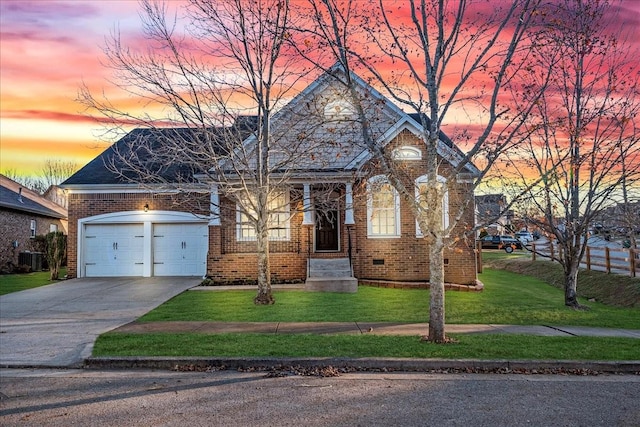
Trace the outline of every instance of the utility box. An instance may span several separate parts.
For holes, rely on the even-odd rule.
[[[18,263],[20,265],[27,265],[31,267],[31,271],[41,271],[43,268],[43,264],[44,254],[40,252],[19,252]]]

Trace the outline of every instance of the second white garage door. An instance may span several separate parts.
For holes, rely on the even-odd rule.
[[[153,224],[153,276],[203,276],[206,272],[206,261],[208,242],[208,224],[165,224]]]

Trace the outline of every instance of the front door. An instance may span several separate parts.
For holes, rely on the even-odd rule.
[[[338,211],[329,211],[319,215],[316,221],[315,242],[315,247],[317,252],[339,251],[339,236],[338,215]]]

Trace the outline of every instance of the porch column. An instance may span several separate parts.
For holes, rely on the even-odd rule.
[[[353,210],[353,204],[352,183],[346,183],[345,204],[345,225],[355,225]]]
[[[304,191],[303,210],[304,208],[303,215],[303,220],[302,225],[314,225],[311,200],[310,189],[310,184],[303,184]]]
[[[220,226],[221,224],[220,215],[220,211],[218,185],[216,184],[211,184],[210,201],[210,213],[209,226]]]

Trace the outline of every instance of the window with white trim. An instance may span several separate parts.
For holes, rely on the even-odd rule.
[[[35,219],[31,219],[33,220],[30,220],[30,238],[35,238],[36,236],[37,227],[37,223]]]
[[[268,202],[268,210],[270,211],[268,224],[269,230],[269,240],[290,240],[290,211],[289,194],[286,190],[273,195]],[[256,217],[256,212],[249,207],[256,204],[254,199],[251,203],[243,203],[244,211],[238,204],[236,218],[237,222],[236,231],[236,236],[238,241],[253,241],[257,240],[256,231],[253,223],[250,217]]]
[[[58,226],[59,225],[51,223],[53,224],[50,224],[49,228],[49,232],[57,232],[58,230]]]
[[[424,175],[416,179],[415,184],[416,199],[423,209],[427,209],[430,204],[426,196],[426,192],[428,180],[427,176]],[[442,224],[444,230],[449,227],[449,197],[448,190],[445,190],[442,202]],[[416,219],[416,237],[423,237],[424,235]],[[446,180],[444,177],[438,175],[437,180],[446,186]]]
[[[422,159],[422,153],[420,149],[416,147],[410,146],[403,146],[393,150],[392,154],[393,160],[418,160]]]
[[[347,117],[353,115],[355,112],[355,108],[351,103],[346,100],[342,99],[338,99],[327,103],[324,108],[324,113],[325,117],[334,118]]]
[[[398,193],[383,175],[379,175],[370,179],[367,183],[367,224],[369,237],[400,237],[400,201]]]

